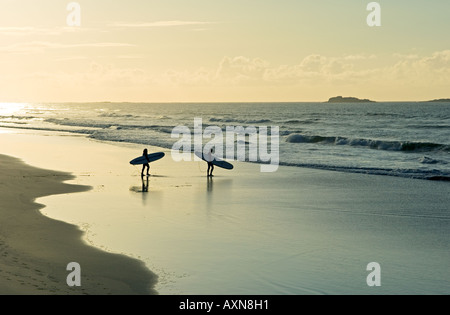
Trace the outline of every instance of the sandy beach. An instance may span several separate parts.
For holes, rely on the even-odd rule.
[[[35,213],[33,215],[53,226],[42,239],[34,237],[36,247],[25,246],[21,241],[31,235],[19,233],[22,220],[14,219],[17,241],[4,234],[13,223],[2,223],[2,238],[9,247],[6,258],[10,269],[2,268],[3,274],[11,279],[2,292],[28,293],[19,283],[31,275],[29,270],[16,269],[12,253],[19,252],[24,256],[46,261],[51,271],[43,271],[40,263],[26,260],[27,264],[46,273],[40,278],[42,291],[29,291],[39,293],[48,292],[56,286],[51,279],[62,279],[61,293],[79,292],[64,286],[68,259],[80,262],[84,275],[90,279],[101,269],[106,284],[90,286],[87,279],[81,288],[92,293],[108,292],[151,293],[152,284],[158,294],[447,294],[450,290],[448,267],[450,246],[448,237],[450,193],[449,183],[390,177],[282,167],[274,174],[261,174],[257,164],[236,163],[233,171],[217,170],[213,179],[206,179],[206,166],[198,162],[175,163],[166,149],[166,157],[152,165],[150,179],[141,180],[139,167],[129,166],[128,161],[141,153],[142,145],[100,142],[62,133],[8,130],[4,129],[2,135],[3,153],[22,158],[29,164],[48,169],[70,172],[75,176],[68,185],[60,183],[70,177],[45,177],[49,184],[41,185],[34,179],[25,183],[45,188],[46,192],[38,191],[36,197],[52,194],[36,201],[46,206],[40,211],[57,222]],[[382,286],[373,288],[366,284],[366,266],[371,262],[378,262],[382,269]],[[58,227],[69,231],[71,241],[66,245],[48,250],[49,239],[57,239],[59,245],[63,234]],[[71,191],[86,190],[86,185],[93,188],[85,192],[66,194]],[[116,261],[118,265],[105,264],[102,259]],[[149,146],[150,153],[163,149]],[[8,175],[9,170],[2,170],[2,178]],[[123,263],[127,263],[127,268],[117,268]],[[48,171],[38,171],[47,174],[60,174]],[[16,261],[22,263],[22,256],[17,256]],[[83,260],[95,256],[99,259]],[[22,203],[17,208],[25,209]],[[36,209],[40,206],[31,204]]]
[[[87,245],[82,240],[82,231],[75,226],[43,216],[38,210],[45,206],[35,202],[36,198],[57,194],[64,194],[87,191],[90,187],[65,184],[63,182],[74,178],[70,174],[35,168],[25,164],[16,158],[0,155],[0,215],[1,219],[0,240],[0,294],[146,294],[155,293],[152,289],[157,277],[146,269],[141,262],[126,256],[108,253]],[[66,282],[66,278],[70,272],[65,267],[71,262],[78,262],[82,269],[82,287],[69,287]]]

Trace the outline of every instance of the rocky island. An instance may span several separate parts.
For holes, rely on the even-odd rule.
[[[436,100],[431,100],[427,102],[432,103],[446,102],[450,102],[450,99],[434,99]]]
[[[327,103],[374,103],[374,101],[367,99],[360,99],[353,97],[348,97],[336,96],[338,97],[333,97],[329,99]]]

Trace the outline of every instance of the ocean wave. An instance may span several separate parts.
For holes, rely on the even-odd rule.
[[[450,176],[432,176],[425,179],[428,179],[426,180],[439,181],[449,181],[450,183]]]
[[[302,131],[297,130],[293,131],[287,130],[280,130],[279,133],[280,136],[288,136],[292,134],[295,134],[300,132]]]
[[[113,112],[109,113],[102,113],[98,115],[98,117],[109,118],[141,118],[141,116],[138,116],[130,114],[121,114]]]
[[[290,120],[282,121],[283,124],[298,124],[302,123],[302,121],[294,119],[292,120]]]
[[[406,128],[417,129],[450,129],[450,125],[443,124],[439,125],[438,124],[432,125],[419,125],[415,124],[417,125],[409,125],[405,126]]]
[[[274,122],[272,120],[268,119],[246,119],[226,118],[211,118],[210,117],[209,122],[216,122],[229,123],[248,124],[261,124],[266,123],[266,124]]]
[[[291,119],[287,120],[279,121],[280,124],[287,125],[308,125],[317,124],[317,123],[322,120],[319,118],[310,118],[306,119],[301,119],[303,120],[295,119]]]
[[[364,114],[365,116],[374,117],[402,117],[405,115],[392,113],[374,112],[369,112]]]
[[[25,122],[11,121],[0,121],[0,124],[9,124],[22,125],[26,125],[29,123]]]
[[[71,129],[56,128],[56,127],[52,128],[48,127],[41,127],[26,125],[21,125],[17,123],[15,123],[19,125],[20,126],[5,125],[1,125],[0,127],[5,128],[11,129],[28,130],[46,131],[57,132],[64,132],[69,133],[80,134],[89,135],[93,133],[93,131],[92,130],[84,129],[79,129],[75,130]]]
[[[450,181],[450,173],[439,171],[441,170],[429,170],[389,168],[381,168],[359,167],[347,166],[327,165],[308,163],[302,163],[280,162],[280,165],[315,169],[351,173],[373,175],[399,177],[406,178],[427,180],[444,181]]]
[[[22,116],[10,115],[8,116],[0,116],[0,119],[15,120],[30,120],[38,118],[39,117],[33,116]]]
[[[170,135],[177,126],[176,125],[152,124],[148,124],[144,122],[141,124],[136,124],[136,121],[129,123],[131,124],[121,123],[121,124],[113,121],[109,121],[101,122],[103,121],[79,120],[72,120],[65,118],[64,119],[58,118],[47,118],[45,122],[60,126],[66,126],[82,128],[91,128],[101,130],[120,130],[127,131],[134,130],[146,131],[148,130]],[[206,133],[206,128],[211,127],[217,126],[213,124],[207,124],[203,123],[201,131],[202,133]],[[290,135],[291,131],[280,130],[280,136],[285,136]],[[226,134],[228,125],[223,125],[219,127],[222,132]],[[198,130],[193,126],[186,126],[190,128],[191,132],[197,132]],[[256,134],[259,134],[259,129],[257,125],[255,128]],[[245,126],[246,128],[250,126]]]
[[[439,161],[435,159],[425,156],[421,158],[420,157],[419,162],[422,164],[437,164],[441,162],[442,161]]]
[[[65,119],[59,119],[51,118],[44,121],[50,123],[57,125],[74,127],[87,128],[117,130],[149,130],[158,131],[162,133],[171,134],[173,129],[176,126],[154,125],[150,125],[126,124],[119,124],[112,122],[85,121],[81,121]]]
[[[280,165],[333,171],[374,175],[390,176],[438,181],[450,181],[450,173],[444,169],[427,169],[429,165],[436,165],[445,164],[447,163],[430,157],[426,155],[416,161],[424,166],[412,169],[390,168],[362,167],[356,165],[348,166],[333,165],[333,160],[326,164],[283,161],[283,155],[281,158]],[[93,139],[104,141],[122,142],[156,146],[168,149],[171,149],[175,140],[169,137],[158,135],[158,131],[155,130],[156,134],[152,133],[143,134],[134,130],[122,130],[116,126],[112,126],[108,129],[91,130],[87,129],[81,129],[71,130],[55,127],[50,128],[26,126],[1,126],[7,128],[41,130],[68,132],[78,134],[83,134]],[[311,141],[308,143],[315,143],[318,141],[330,141],[335,137],[316,137],[310,138],[296,134],[290,137],[290,141],[299,142]],[[235,141],[235,145],[242,144],[249,145],[250,143],[246,138],[243,142]],[[193,150],[193,144],[191,144],[191,150]]]
[[[415,152],[428,152],[437,151],[450,152],[450,145],[428,142],[395,141],[364,139],[355,139],[343,137],[307,135],[299,134],[292,134],[287,137],[286,142],[291,143],[305,143],[337,145],[345,145],[357,147],[364,147],[372,149],[390,151]]]

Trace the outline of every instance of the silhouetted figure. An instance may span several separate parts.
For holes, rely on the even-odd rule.
[[[147,176],[150,176],[149,169],[150,171],[150,167],[149,163],[148,163],[144,164],[142,169],[141,176],[144,176],[144,171],[146,167],[147,169]],[[145,149],[144,148],[143,155],[147,160],[149,162],[150,162],[148,155],[148,151],[149,150]]]
[[[208,164],[207,175],[209,177],[213,177],[214,175],[212,173],[214,169],[214,166],[212,162],[213,160],[212,152],[213,154],[213,150],[212,148],[208,154],[207,153],[206,159]]]

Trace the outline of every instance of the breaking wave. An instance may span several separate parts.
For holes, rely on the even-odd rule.
[[[286,142],[291,143],[313,143],[331,145],[346,145],[356,147],[363,147],[377,150],[411,152],[428,152],[437,151],[450,152],[450,145],[428,142],[395,141],[364,139],[355,139],[343,137],[306,135],[298,134],[292,134],[287,137]]]

